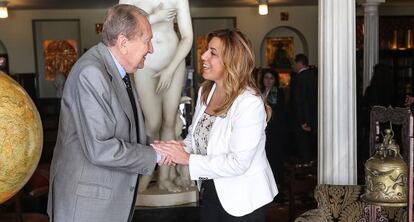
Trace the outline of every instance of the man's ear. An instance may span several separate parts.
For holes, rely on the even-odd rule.
[[[121,35],[118,35],[117,42],[117,46],[120,52],[125,55],[128,52],[127,47],[128,40],[123,34],[119,34]]]

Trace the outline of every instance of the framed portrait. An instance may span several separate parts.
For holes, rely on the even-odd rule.
[[[197,85],[198,84],[203,81],[201,74],[202,66],[201,55],[206,51],[208,43],[206,39],[206,35],[210,32],[214,30],[224,29],[229,28],[236,28],[236,17],[196,17],[192,19],[193,30],[194,36],[194,45],[191,54],[195,56],[193,56],[193,65],[195,72],[195,81]],[[198,86],[196,85],[195,88],[198,89]]]
[[[78,49],[76,40],[44,40],[42,44],[43,48],[44,56],[44,67],[45,79],[51,81],[56,80],[56,76],[58,73],[63,74],[67,79],[69,72],[74,64],[77,60],[78,56]]]
[[[196,40],[196,56],[197,66],[196,64],[197,69],[197,73],[201,74],[202,72],[202,62],[201,58],[202,54],[206,51],[208,47],[208,43],[206,38],[203,36],[198,36]]]
[[[266,37],[266,54],[265,52],[267,66],[268,66],[277,70],[284,70],[291,69],[292,62],[294,58],[294,37]]]
[[[38,98],[59,98],[59,90],[56,83],[56,77],[59,76],[59,81],[67,76],[72,66],[78,58],[80,53],[81,40],[80,35],[80,19],[43,19],[39,20],[32,20],[36,71],[36,92]]]

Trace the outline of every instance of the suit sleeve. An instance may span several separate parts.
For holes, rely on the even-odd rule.
[[[304,78],[303,74],[298,74],[297,81],[297,85],[295,89],[295,107],[296,117],[299,124],[307,123],[306,122],[306,114],[305,116],[306,110],[305,112],[306,107],[305,102],[306,98],[305,89]]]
[[[260,97],[250,95],[247,97],[242,99],[235,109],[231,121],[232,127],[227,150],[230,150],[226,153],[218,155],[190,155],[189,168],[191,179],[195,180],[201,177],[211,179],[226,177],[231,177],[243,175],[249,168],[259,148],[259,143],[265,138],[264,131],[266,124],[266,116],[263,103]]]
[[[81,142],[83,152],[88,160],[95,165],[106,167],[133,173],[146,174],[150,174],[154,167],[156,159],[156,153],[151,147],[141,144],[128,142],[121,138],[116,138],[115,131],[117,124],[114,111],[111,106],[111,100],[114,92],[110,82],[104,79],[105,74],[95,67],[86,67],[80,74],[75,93],[77,98],[74,98],[76,110],[74,110],[75,122],[79,138]]]
[[[303,94],[304,98],[303,105],[304,120],[312,129],[316,129],[317,123],[316,124],[317,106],[317,80],[315,77],[316,74],[311,70],[308,70],[305,76],[303,86]]]

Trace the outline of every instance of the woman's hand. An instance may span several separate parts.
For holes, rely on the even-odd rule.
[[[156,151],[165,154],[171,158],[173,162],[183,165],[188,165],[189,163],[189,159],[190,155],[184,150],[184,143],[180,142],[174,140],[173,140],[165,142],[161,141],[155,141],[152,145]]]

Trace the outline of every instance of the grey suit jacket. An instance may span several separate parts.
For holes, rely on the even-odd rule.
[[[154,168],[156,160],[156,153],[147,143],[143,117],[136,94],[134,95],[138,106],[138,125],[140,140],[138,142],[132,107],[125,87],[107,47],[100,43],[87,51],[76,63],[72,69],[66,82],[61,104],[61,109],[57,141],[51,165],[48,207],[48,213],[52,222],[124,222],[128,220],[131,211],[138,174],[151,174]]]

